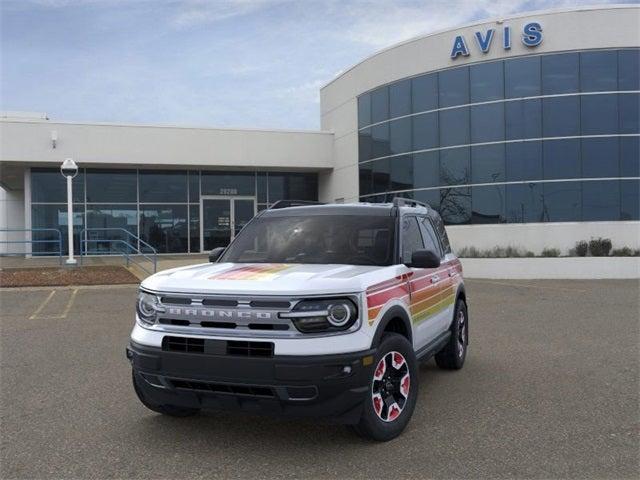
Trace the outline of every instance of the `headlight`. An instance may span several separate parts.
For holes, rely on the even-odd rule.
[[[346,298],[339,298],[335,299],[309,300],[304,300],[298,303],[291,312],[281,313],[279,317],[291,319],[298,330],[304,333],[329,332],[346,330],[352,327],[358,320],[358,314],[356,305],[350,300]]]
[[[141,322],[147,325],[151,325],[155,323],[157,317],[157,313],[162,310],[157,296],[140,290],[136,306],[137,313]]]

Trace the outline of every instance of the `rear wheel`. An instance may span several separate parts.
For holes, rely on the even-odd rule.
[[[139,387],[139,382],[143,381],[132,369],[132,380],[135,391],[139,399],[144,406],[153,411],[161,414],[176,417],[186,417],[194,415],[198,413],[200,409],[194,408],[181,407],[172,405],[162,405],[156,404],[145,397],[143,390]]]
[[[400,435],[410,420],[416,403],[418,391],[418,380],[417,363],[411,343],[403,336],[394,333],[384,334],[376,354],[374,371],[372,376],[369,393],[365,402],[361,419],[354,429],[361,436],[378,441],[388,441]]]
[[[456,304],[453,322],[450,329],[451,333],[450,339],[442,350],[435,355],[436,364],[443,369],[461,369],[466,358],[468,343],[468,313],[466,304],[463,299],[459,299]]]

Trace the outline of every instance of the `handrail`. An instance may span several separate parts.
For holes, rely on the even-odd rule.
[[[97,227],[93,228],[85,228],[80,233],[80,256],[82,264],[83,257],[89,254],[104,254],[104,252],[96,251],[89,251],[87,248],[89,243],[107,242],[110,244],[124,245],[126,249],[120,253],[126,258],[127,267],[131,261],[147,273],[151,274],[157,272],[157,252],[155,248],[126,229],[118,227],[106,227],[108,228]],[[85,234],[93,231],[117,231],[125,233],[130,237],[128,239],[134,240],[137,246],[132,245],[129,241],[121,239],[106,238],[100,239],[87,239]],[[139,255],[153,264],[153,271],[149,271],[139,262],[133,261],[129,249],[133,251],[133,255]],[[143,245],[152,251],[146,254],[139,246]]]
[[[0,233],[7,232],[5,233],[14,232],[53,232],[57,233],[57,239],[45,240],[34,240],[34,238],[22,240],[0,240],[0,244],[30,244],[32,245],[38,243],[57,243],[58,247],[57,254],[59,258],[59,263],[62,264],[62,257],[63,253],[62,244],[62,235],[60,229],[48,228],[35,228],[31,229],[0,229]],[[26,255],[30,252],[1,252],[0,255]],[[36,252],[35,255],[42,253],[49,253],[47,252]],[[29,254],[34,255],[33,250]]]

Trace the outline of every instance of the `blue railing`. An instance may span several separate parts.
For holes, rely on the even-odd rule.
[[[34,229],[0,229],[0,233],[21,232],[26,233],[28,232],[32,234],[30,239],[14,240],[0,240],[0,244],[31,244],[31,252],[10,252],[12,251],[1,252],[0,255],[52,255],[56,254],[59,258],[60,265],[62,262],[63,249],[62,236],[60,229],[46,228],[36,228]],[[57,244],[57,251],[34,252],[33,249],[34,244]],[[41,232],[47,232],[54,233],[57,238],[33,239],[33,233],[38,233]]]
[[[115,228],[87,228],[82,230],[80,234],[80,260],[82,265],[83,256],[92,255],[118,254],[124,256],[127,266],[133,263],[149,274],[154,274],[157,270],[157,251],[150,245],[126,229],[114,227]],[[94,232],[115,232],[115,231],[126,234],[123,238],[87,238],[89,233]],[[109,244],[109,250],[88,250],[88,244]],[[152,264],[152,270],[148,270],[142,263],[145,259]],[[137,261],[137,257],[141,257],[143,261]],[[148,249],[146,253],[143,248]],[[115,251],[111,248],[115,246]]]

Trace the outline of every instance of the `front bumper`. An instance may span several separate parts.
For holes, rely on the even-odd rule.
[[[153,403],[160,405],[166,404],[193,408],[242,410],[251,412],[294,417],[321,417],[340,423],[356,423],[360,418],[363,402],[368,396],[373,370],[373,350],[342,354],[304,356],[280,355],[264,358],[165,351],[161,348],[145,346],[132,342],[126,350],[143,395]]]

